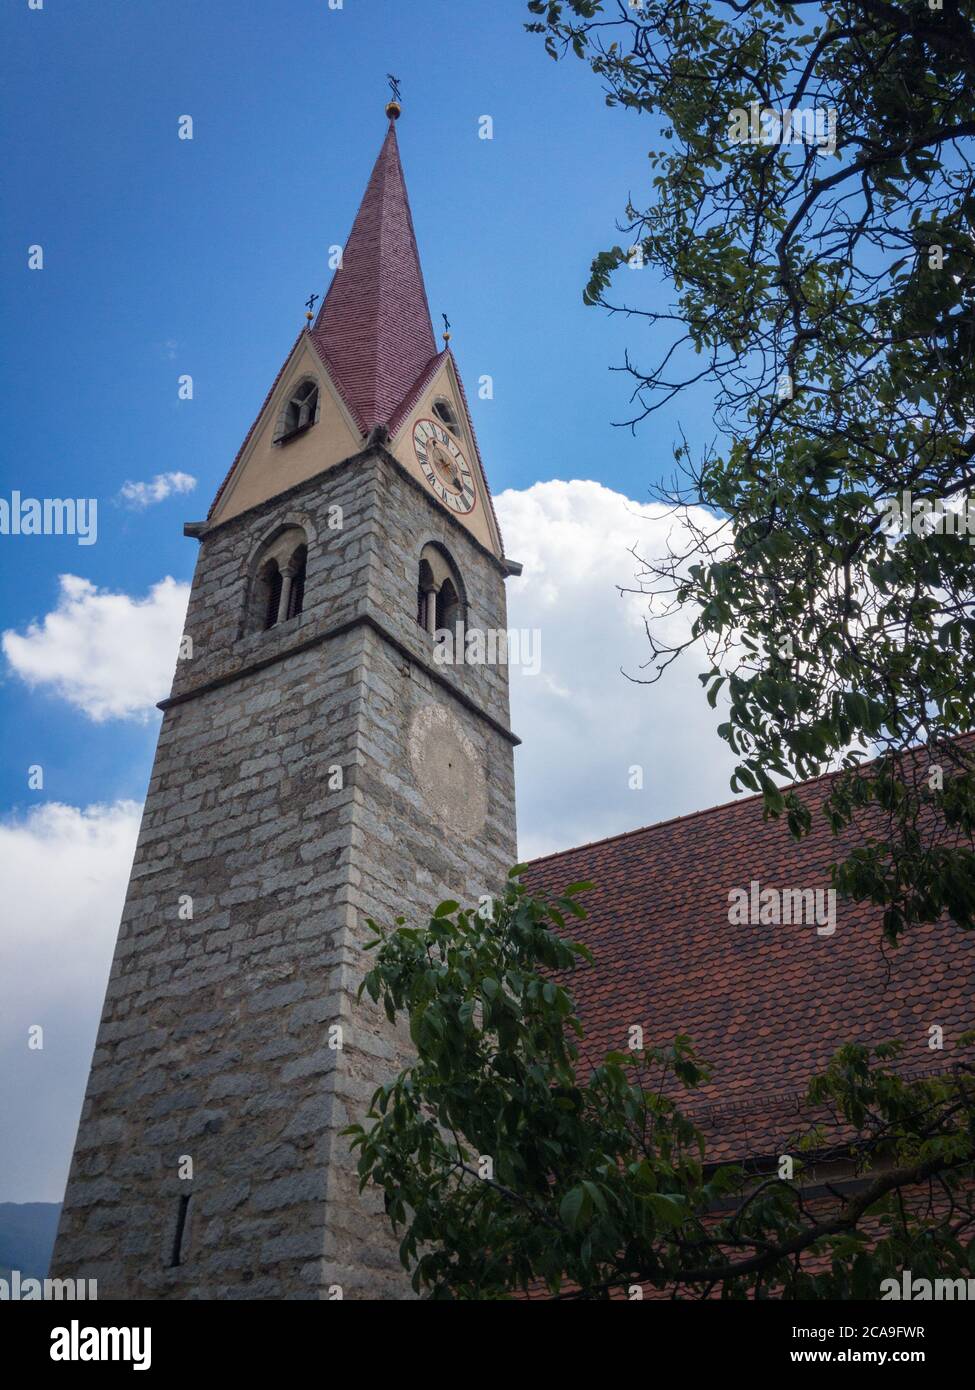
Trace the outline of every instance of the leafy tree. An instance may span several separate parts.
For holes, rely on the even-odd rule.
[[[763,792],[767,815],[784,816],[797,838],[810,829],[810,811],[780,785],[840,766],[823,808],[836,832],[854,824],[860,843],[833,871],[840,892],[882,906],[886,934],[949,914],[965,928],[975,922],[975,770],[969,742],[975,689],[975,500],[968,500],[975,473],[975,187],[971,155],[975,121],[975,32],[972,0],[530,0],[531,23],[555,59],[573,53],[592,67],[610,103],[645,117],[652,132],[648,182],[631,194],[619,225],[625,241],[596,255],[584,298],[652,328],[652,363],[624,363],[633,381],[633,427],[691,387],[713,393],[718,442],[695,454],[680,440],[674,484],[660,493],[683,513],[689,543],[645,560],[638,589],[650,595],[651,682],[689,645],[704,650],[706,698],[728,708],[718,731],[739,758],[732,786]],[[669,643],[657,619],[684,608],[694,617],[687,642]],[[654,267],[672,289],[667,307],[645,307],[646,267]]]
[[[442,902],[425,929],[399,924],[370,943],[378,956],[362,987],[395,1024],[406,1014],[417,1060],[375,1093],[368,1125],[349,1127],[362,1183],[380,1187],[415,1288],[435,1298],[495,1299],[537,1287],[563,1299],[633,1296],[636,1287],[680,1297],[878,1298],[886,1277],[965,1278],[975,1273],[974,1111],[971,1066],[961,1065],[949,1076],[908,1082],[890,1069],[898,1048],[843,1047],[809,1089],[817,1124],[796,1142],[796,1178],[707,1163],[705,1139],[680,1104],[708,1074],[687,1037],[634,1053],[611,1053],[595,1066],[584,1058],[583,1033],[568,986],[575,966],[592,960],[589,950],[567,938],[567,921],[586,917],[577,883],[554,899],[530,894],[515,868],[503,898],[477,911]],[[841,1159],[868,1183],[826,1202],[810,1200],[801,1187],[802,1154],[819,1175]]]

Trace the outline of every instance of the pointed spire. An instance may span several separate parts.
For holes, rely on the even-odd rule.
[[[437,353],[395,131],[393,116],[344,251],[341,269],[337,269],[311,334],[351,411],[366,434],[377,425],[385,425],[431,358]]]

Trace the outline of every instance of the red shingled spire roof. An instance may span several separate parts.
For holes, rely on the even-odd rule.
[[[311,334],[341,393],[364,433],[387,423],[425,367],[437,353],[394,126],[392,119],[344,251],[342,268],[336,271]]]

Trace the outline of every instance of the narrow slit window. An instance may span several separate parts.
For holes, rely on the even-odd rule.
[[[192,1194],[184,1194],[179,1197],[179,1201],[170,1262],[170,1267],[177,1267],[182,1263],[183,1245],[190,1203]]]

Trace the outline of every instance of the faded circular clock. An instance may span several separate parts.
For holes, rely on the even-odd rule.
[[[428,808],[455,834],[465,839],[472,838],[482,832],[487,816],[487,784],[479,752],[452,711],[440,704],[427,704],[418,709],[411,722],[408,739],[410,760],[418,787]]]
[[[413,439],[417,459],[426,481],[438,499],[456,513],[464,514],[472,511],[477,500],[473,474],[463,453],[456,441],[442,424],[428,418],[419,418],[414,426]]]

